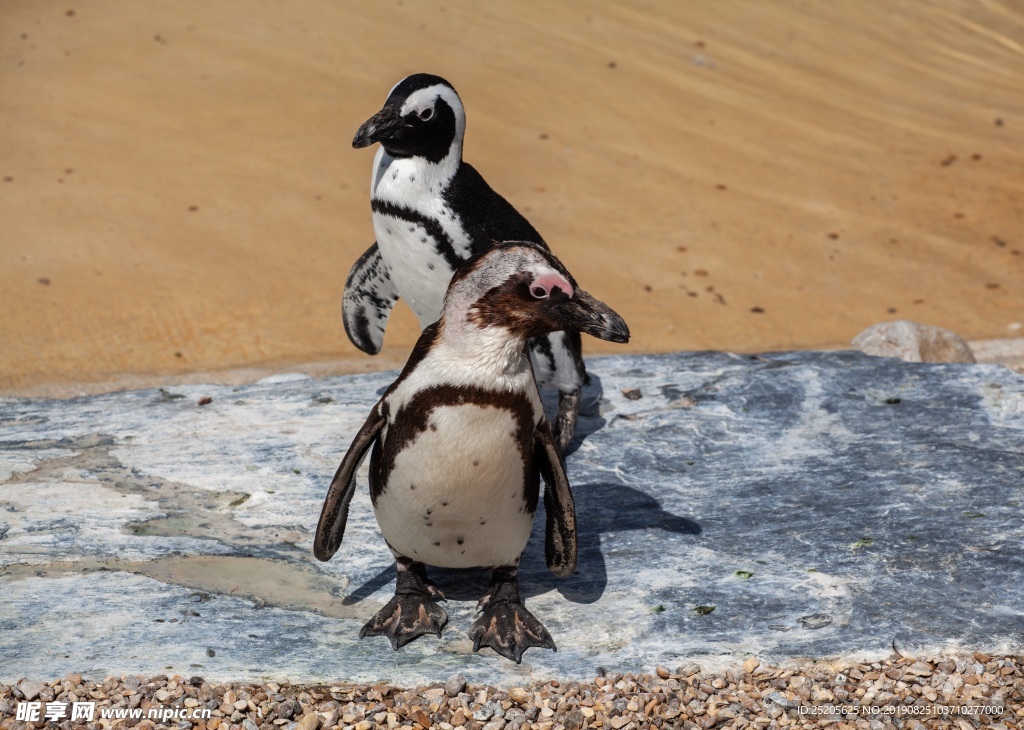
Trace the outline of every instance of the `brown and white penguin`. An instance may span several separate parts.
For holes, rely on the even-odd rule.
[[[528,340],[568,328],[614,342],[627,342],[630,334],[622,317],[578,287],[566,268],[541,244],[506,241],[473,258],[456,273],[447,289],[440,320],[424,329],[405,368],[376,405],[354,439],[329,488],[315,535],[314,552],[319,560],[330,560],[341,544],[360,463],[372,446],[369,476],[371,500],[380,529],[397,562],[396,596],[363,627],[360,636],[386,635],[396,649],[426,633],[440,634],[447,620],[440,590],[427,578],[426,566],[491,569],[490,588],[478,603],[481,614],[470,631],[475,650],[484,645],[517,662],[529,647],[557,648],[547,630],[525,607],[519,593],[518,564],[529,538],[538,503],[540,478],[545,479],[546,563],[555,576],[570,576],[578,562],[574,503],[561,454],[545,417],[526,346]]]

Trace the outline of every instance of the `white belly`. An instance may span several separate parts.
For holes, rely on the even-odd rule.
[[[533,515],[527,512],[523,489],[523,462],[515,436],[517,426],[509,410],[469,405],[439,407],[432,412],[427,429],[397,455],[386,489],[377,499],[374,512],[386,541],[402,555],[433,566],[460,568],[510,565],[524,550],[532,528]]]
[[[446,290],[454,272],[437,250],[433,239],[421,225],[381,214],[375,213],[372,218],[380,254],[387,266],[400,297],[410,306],[419,319],[422,328],[436,321],[440,315]]]

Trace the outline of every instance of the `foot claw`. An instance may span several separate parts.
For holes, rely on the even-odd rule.
[[[446,612],[434,600],[435,595],[445,600],[440,591],[431,584],[421,582],[417,584],[411,579],[402,578],[399,589],[389,602],[363,626],[360,632],[360,639],[368,636],[385,636],[389,638],[392,648],[396,650],[425,634],[432,633],[440,638],[448,619]]]
[[[542,624],[520,603],[512,603],[505,601],[496,601],[489,604],[468,633],[473,642],[475,653],[482,646],[488,646],[501,655],[519,664],[525,651],[531,647],[547,648],[557,652],[554,641]]]

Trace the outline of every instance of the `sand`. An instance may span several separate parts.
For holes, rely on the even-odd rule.
[[[301,365],[313,373],[399,366],[417,335],[416,320],[403,305],[393,317],[381,357],[361,355],[345,338],[338,308],[347,269],[373,240],[367,199],[372,150],[352,150],[350,138],[401,77],[420,70],[452,80],[469,110],[465,157],[533,222],[584,287],[623,313],[634,335],[628,348],[588,340],[587,353],[723,349],[743,352],[842,346],[873,322],[905,318],[952,329],[971,339],[1023,341],[1024,299],[1024,5],[1000,0],[899,3],[478,3],[467,0],[372,2],[245,2],[68,0],[0,6],[0,392],[73,392],[211,375],[244,379]]]

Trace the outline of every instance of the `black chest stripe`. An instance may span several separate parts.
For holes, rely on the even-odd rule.
[[[524,466],[523,497],[530,515],[536,511],[539,495],[539,472],[534,461],[535,424],[530,403],[526,397],[472,387],[448,385],[436,385],[420,391],[396,414],[394,423],[388,428],[386,438],[375,447],[371,460],[370,490],[372,503],[376,504],[377,498],[387,489],[390,476],[394,468],[397,454],[429,428],[429,417],[437,407],[468,405],[506,410],[511,413],[516,429],[514,434]]]
[[[456,253],[453,242],[437,220],[404,206],[372,198],[371,203],[372,212],[389,216],[414,224],[422,226],[434,241],[437,252],[446,262],[454,273],[465,260]]]

